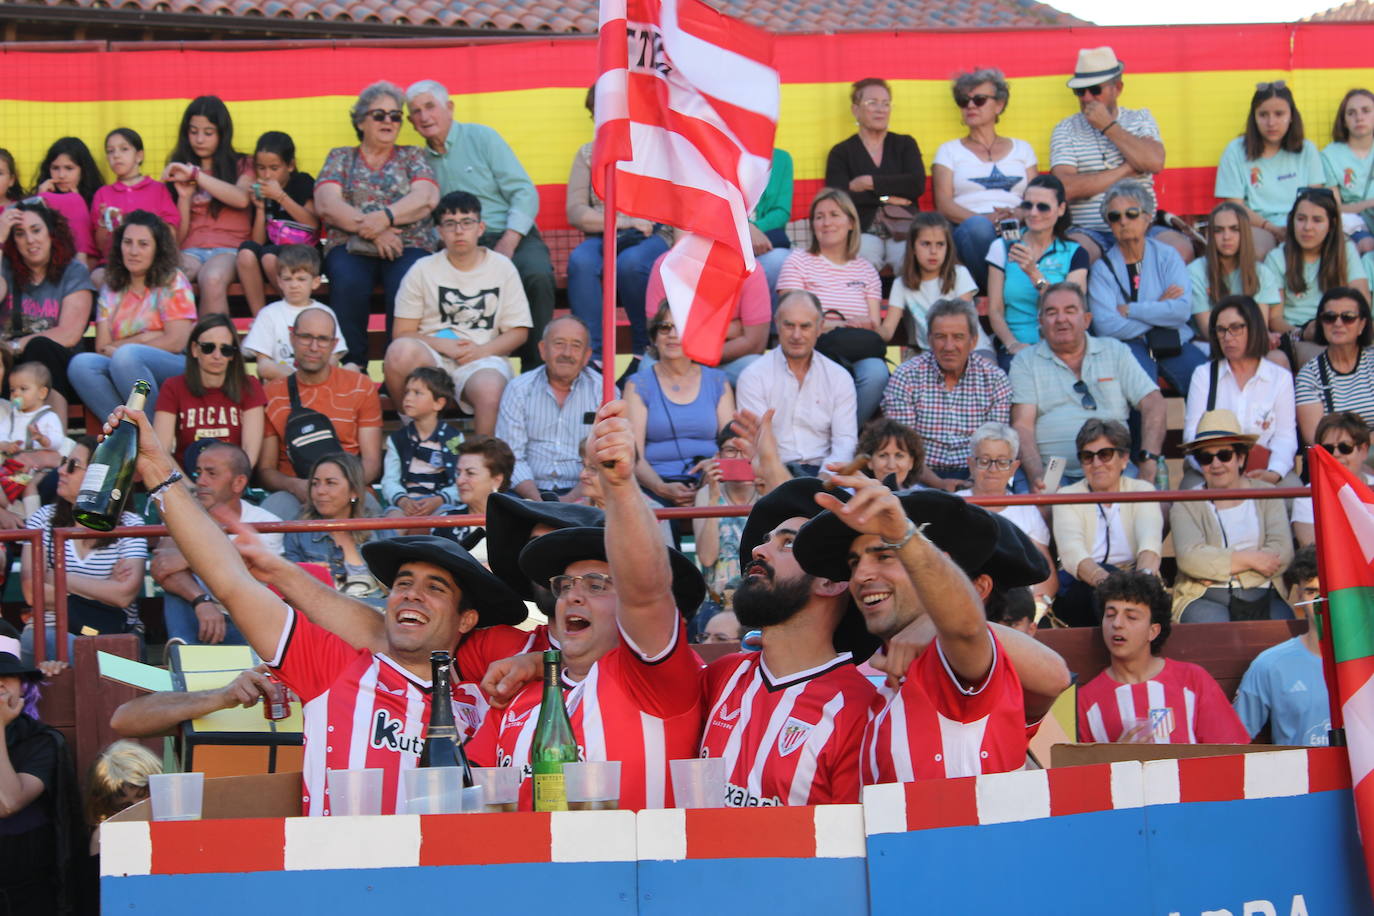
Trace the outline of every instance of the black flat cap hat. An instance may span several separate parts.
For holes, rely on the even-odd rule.
[[[788,480],[760,498],[753,506],[742,530],[739,545],[739,559],[742,570],[748,566],[754,549],[765,541],[770,532],[787,519],[797,517],[814,518],[824,510],[815,502],[815,495],[825,491],[824,484],[816,477],[801,477]],[[842,501],[847,501],[849,495],[847,491],[838,489],[832,492]]]
[[[989,513],[997,523],[997,533],[993,552],[978,570],[970,575],[987,574],[997,588],[1004,588],[1033,585],[1042,582],[1049,577],[1051,570],[1043,555],[1033,540],[1012,522],[1001,514]]]
[[[907,492],[898,495],[907,515],[937,547],[944,551],[970,576],[976,575],[994,551],[998,536],[997,517],[984,509],[943,491],[926,489]],[[792,547],[800,566],[809,573],[841,582],[849,579],[848,553],[853,541],[860,536],[838,516],[827,510],[805,524]]]
[[[488,498],[486,519],[487,557],[493,573],[526,600],[533,599],[534,593],[528,577],[521,572],[518,559],[537,523],[556,529],[604,526],[604,513],[595,507],[570,503],[523,499],[510,493],[493,493]]]
[[[411,535],[367,542],[361,548],[362,555],[371,572],[381,583],[390,588],[401,566],[409,562],[427,562],[451,573],[462,592],[479,614],[478,626],[521,623],[527,616],[526,605],[515,592],[485,568],[467,551],[450,539],[427,535]]]
[[[605,529],[600,527],[577,527],[560,529],[537,538],[527,544],[519,554],[519,568],[528,579],[545,585],[552,576],[562,575],[570,564],[583,560],[607,560],[605,544]],[[672,590],[679,612],[685,617],[692,615],[704,600],[706,592],[705,579],[695,563],[676,550],[665,545],[673,578]]]

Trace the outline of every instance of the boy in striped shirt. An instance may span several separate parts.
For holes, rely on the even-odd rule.
[[[1249,744],[1250,736],[1215,680],[1200,666],[1163,657],[1161,653],[1171,629],[1171,601],[1155,576],[1138,572],[1115,571],[1096,590],[1103,609],[1102,635],[1111,659],[1107,668],[1077,692],[1079,740],[1084,742]]]

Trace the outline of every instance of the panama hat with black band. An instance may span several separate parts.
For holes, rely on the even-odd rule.
[[[518,559],[521,552],[530,539],[534,527],[541,524],[556,530],[575,527],[604,527],[604,513],[595,507],[571,503],[527,500],[509,493],[495,493],[488,497],[486,520],[487,558],[493,573],[526,600],[533,600],[534,592],[529,579],[521,572]]]
[[[553,531],[532,540],[520,552],[518,560],[520,570],[528,579],[546,585],[553,576],[563,575],[568,565],[585,560],[607,561],[605,542],[605,529],[601,527],[574,527]],[[706,585],[703,575],[695,563],[673,548],[664,546],[668,553],[673,579],[671,589],[680,614],[684,617],[689,617],[696,612],[706,595]]]
[[[1191,453],[1204,448],[1211,448],[1229,446],[1241,446],[1247,449],[1254,445],[1258,438],[1255,434],[1244,433],[1236,416],[1231,410],[1220,408],[1205,412],[1199,420],[1197,428],[1192,439],[1183,445],[1184,450]]]
[[[1117,57],[1113,49],[1109,45],[1096,48],[1079,49],[1077,60],[1073,77],[1067,81],[1067,86],[1072,89],[1077,89],[1097,86],[1120,77],[1124,72],[1124,65]]]
[[[477,626],[483,627],[501,624],[516,625],[527,617],[527,607],[514,591],[484,567],[467,551],[450,539],[428,535],[410,535],[368,542],[361,547],[362,556],[372,574],[389,589],[401,567],[407,563],[420,562],[431,564],[451,573],[467,603],[479,613]]]

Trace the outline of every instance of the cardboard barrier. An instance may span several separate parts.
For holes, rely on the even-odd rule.
[[[423,898],[460,899],[463,910],[495,912],[509,910],[515,895],[531,904],[544,899],[566,914],[875,914],[1120,914],[1124,916],[1237,916],[1374,913],[1355,829],[1347,761],[1341,749],[1323,748],[1192,759],[1136,761],[867,788],[862,806],[340,818],[259,817],[239,820],[215,820],[228,796],[270,798],[278,806],[295,803],[291,774],[207,781],[206,821],[149,824],[142,804],[102,827],[102,891],[104,912],[183,913],[192,900],[197,914],[327,912],[374,916],[380,907]],[[1051,862],[1071,865],[1063,882],[1040,880]]]

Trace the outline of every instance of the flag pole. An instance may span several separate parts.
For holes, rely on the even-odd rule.
[[[615,174],[617,164],[613,161],[606,165],[604,185],[603,264],[602,345],[603,404],[616,398],[615,386],[616,306],[617,299],[616,282],[617,230]]]

